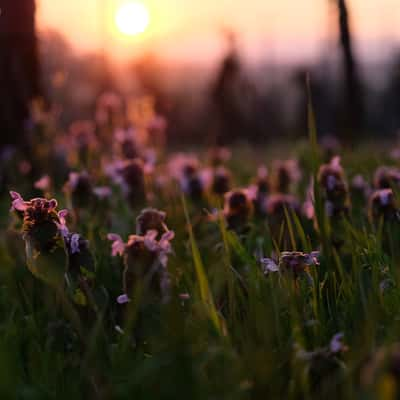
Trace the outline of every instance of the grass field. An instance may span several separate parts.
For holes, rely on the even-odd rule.
[[[0,392],[3,399],[262,399],[266,398],[303,399],[394,399],[399,397],[400,361],[399,222],[397,212],[397,194],[400,175],[389,153],[393,146],[366,144],[352,150],[339,150],[341,161],[316,144],[316,134],[311,123],[310,140],[292,147],[268,145],[265,149],[234,148],[230,159],[221,150],[211,155],[202,149],[191,157],[158,151],[157,161],[143,148],[134,160],[124,152],[132,138],[110,144],[101,128],[89,141],[89,133],[75,135],[72,142],[54,134],[49,120],[37,122],[30,165],[19,151],[2,158],[0,258]],[[273,160],[294,158],[298,161],[278,164]],[[140,212],[148,206],[166,213]],[[33,177],[47,176],[35,184]],[[392,166],[376,173],[377,167]],[[258,170],[262,163],[269,168]],[[68,209],[68,216],[59,210]]]

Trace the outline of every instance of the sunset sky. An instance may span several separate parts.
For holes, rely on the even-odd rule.
[[[168,59],[179,60],[205,61],[219,55],[222,46],[221,31],[223,27],[229,27],[240,33],[240,40],[244,50],[250,58],[264,57],[267,47],[271,56],[284,60],[305,57],[311,57],[318,52],[321,39],[328,36],[332,22],[328,17],[328,0],[279,0],[275,1],[253,0],[141,0],[149,10],[151,23],[144,33],[134,37],[126,37],[118,32],[114,20],[114,16],[118,6],[128,0],[37,0],[38,10],[38,23],[40,28],[55,28],[62,32],[76,49],[83,51],[96,50],[104,46],[109,54],[122,61],[150,50]],[[400,44],[400,9],[399,0],[350,0],[350,5],[358,41],[364,51],[374,53],[385,50],[382,46],[383,40],[390,44]]]

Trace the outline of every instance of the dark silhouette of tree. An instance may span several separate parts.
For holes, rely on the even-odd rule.
[[[0,8],[1,12],[0,19],[0,127],[1,131],[0,140],[1,145],[11,144],[20,145],[25,143],[24,130],[29,114],[29,107],[32,100],[42,95],[40,80],[38,52],[35,28],[35,0],[0,0]]]
[[[363,102],[362,86],[357,64],[354,53],[352,35],[350,23],[349,9],[345,0],[334,0],[336,3],[338,15],[340,38],[340,43],[342,54],[344,79],[343,98],[339,112],[340,117],[339,126],[341,131],[347,138],[362,133],[360,132],[363,128],[363,113],[364,109]]]
[[[250,119],[248,113],[249,105],[251,102],[253,91],[251,85],[244,76],[240,59],[235,35],[231,32],[225,32],[228,45],[228,51],[219,68],[216,79],[213,85],[211,94],[216,113],[217,126],[213,144],[224,145],[248,135],[250,130],[255,128],[249,126]]]

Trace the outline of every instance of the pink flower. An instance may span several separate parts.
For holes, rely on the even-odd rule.
[[[334,169],[335,169],[339,172],[342,171],[341,163],[341,159],[340,156],[334,156],[330,162],[330,166]]]
[[[158,232],[155,230],[148,230],[144,237],[144,243],[147,248],[151,251],[158,251],[159,247],[159,245],[156,239]]]
[[[315,211],[314,206],[312,201],[308,200],[303,204],[303,212],[307,219],[313,219],[315,215]]]
[[[32,165],[26,160],[24,160],[19,163],[18,167],[21,174],[26,175],[32,170]]]
[[[152,230],[147,232],[144,238],[144,244],[150,251],[158,253],[158,257],[161,264],[166,268],[168,260],[168,256],[172,251],[172,247],[170,242],[174,237],[175,235],[173,231],[168,231],[162,235],[160,241],[155,240],[159,232]]]
[[[51,183],[51,178],[48,176],[50,175],[44,175],[44,176],[34,183],[34,188],[44,191],[48,191],[50,189]]]
[[[199,173],[199,177],[201,182],[203,186],[203,188],[208,188],[211,184],[213,180],[213,170],[210,168],[203,168]],[[218,169],[216,172],[217,173]]]
[[[109,233],[107,236],[107,239],[113,242],[112,245],[112,256],[120,255],[121,256],[123,255],[125,248],[125,244],[122,239],[121,236],[118,235],[113,233]]]
[[[10,195],[12,199],[12,206],[10,211],[21,211],[21,212],[25,211],[28,207],[28,206],[27,202],[25,202],[20,194],[16,192],[12,191],[10,191]]]
[[[261,166],[260,165],[257,171],[257,177],[261,179],[266,179],[268,175],[268,170],[266,166],[264,165]]]
[[[99,187],[95,187],[93,190],[94,193],[98,198],[102,200],[107,198],[111,196],[112,195],[112,191],[110,187],[106,186],[103,186]]]
[[[78,184],[80,178],[80,174],[76,172],[71,172],[69,173],[68,186],[71,191],[74,191]]]
[[[360,189],[361,190],[366,188],[367,186],[367,184],[363,176],[359,174],[355,176],[354,176],[352,180],[352,187],[356,189]]]

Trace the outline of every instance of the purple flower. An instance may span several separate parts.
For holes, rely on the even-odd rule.
[[[125,304],[131,301],[128,296],[127,294],[123,294],[117,297],[117,303],[123,305],[121,304]]]
[[[80,252],[80,247],[79,245],[80,235],[75,233],[71,236],[70,240],[70,244],[71,254],[75,254]]]
[[[319,265],[318,257],[320,253],[318,251],[314,251],[310,253],[305,253],[297,251],[287,252],[289,251],[285,251],[280,254],[279,261],[277,262],[271,258],[264,258],[260,259],[262,272],[266,275],[270,274],[268,273],[279,272],[283,273],[288,272],[293,273],[296,278],[301,274],[306,271],[309,266],[314,265]]]
[[[263,258],[259,261],[261,262],[262,272],[266,275],[267,275],[272,272],[279,272],[279,267],[278,265],[273,259],[269,258]]]
[[[346,347],[343,343],[344,334],[342,333],[338,333],[334,335],[330,342],[329,347],[330,351],[335,354],[346,350],[347,349]]]
[[[390,197],[393,196],[393,193],[391,189],[383,189],[378,192],[378,195],[382,206],[386,206],[388,205],[390,201]]]
[[[382,216],[385,221],[393,220],[397,219],[398,208],[396,200],[393,193],[392,189],[382,189],[376,191],[371,194],[369,201],[369,217],[371,221],[377,222]]]
[[[58,213],[58,217],[59,221],[58,226],[60,232],[64,238],[66,238],[69,232],[69,231],[66,225],[66,218],[68,214],[68,210],[64,209],[65,210],[60,210]]]

